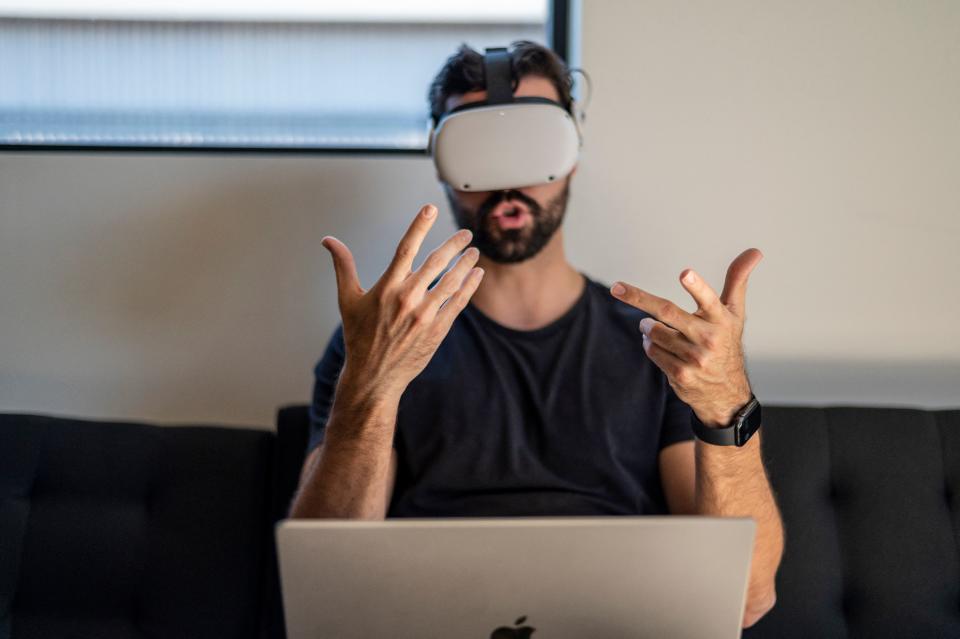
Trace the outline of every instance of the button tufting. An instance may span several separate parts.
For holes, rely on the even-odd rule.
[[[844,592],[841,598],[841,607],[842,611],[845,616],[849,616],[853,610],[854,604],[854,598],[852,594],[848,592]]]

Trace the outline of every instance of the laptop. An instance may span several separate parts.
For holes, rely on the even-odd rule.
[[[398,519],[375,522],[335,520],[284,520],[276,529],[286,628],[288,639],[416,638],[539,639],[608,639],[624,637],[732,639],[740,636],[755,528],[753,519],[682,516],[644,516],[636,517],[477,519]]]

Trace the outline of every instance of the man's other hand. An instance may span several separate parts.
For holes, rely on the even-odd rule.
[[[437,217],[437,208],[429,204],[421,208],[397,247],[393,260],[379,280],[368,291],[361,287],[353,256],[345,244],[332,236],[325,236],[321,243],[331,254],[335,267],[346,354],[342,377],[350,380],[353,390],[398,398],[410,382],[424,369],[448,331],[479,285],[484,270],[474,267],[480,255],[475,247],[460,253],[471,242],[472,234],[469,230],[460,230],[429,254],[419,269],[412,272],[412,265],[424,239]],[[428,290],[428,286],[459,253],[459,258],[434,287]]]
[[[723,291],[720,296],[691,268],[680,273],[680,282],[697,303],[698,309],[690,314],[672,302],[622,282],[615,282],[610,292],[619,299],[650,314],[654,318],[643,318],[640,323],[645,351],[652,361],[663,371],[679,398],[689,405],[706,426],[725,427],[737,412],[750,400],[751,390],[745,369],[742,337],[745,320],[745,296],[749,274],[764,256],[758,249],[751,248],[740,254],[729,266]]]

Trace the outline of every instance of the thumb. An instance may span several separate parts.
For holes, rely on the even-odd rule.
[[[342,310],[345,304],[350,304],[364,293],[359,281],[354,258],[348,248],[344,243],[332,236],[325,236],[321,241],[321,245],[328,250],[331,255],[336,275],[339,302]]]
[[[734,259],[728,268],[724,286],[721,296],[721,301],[737,316],[743,318],[745,313],[745,301],[748,279],[753,269],[763,258],[762,252],[754,247],[744,251]]]

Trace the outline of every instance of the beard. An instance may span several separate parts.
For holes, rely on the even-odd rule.
[[[473,234],[472,244],[485,256],[497,263],[518,263],[531,258],[541,251],[561,225],[565,214],[569,193],[569,176],[561,192],[543,206],[519,190],[513,189],[494,191],[475,209],[463,206],[448,187],[446,192],[458,227],[471,230]],[[490,214],[501,202],[520,201],[529,209],[532,220],[526,227],[514,229],[502,229]]]

